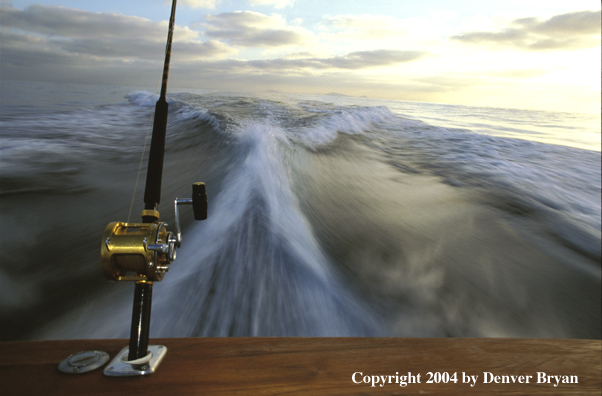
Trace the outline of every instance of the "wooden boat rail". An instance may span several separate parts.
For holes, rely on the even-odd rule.
[[[58,363],[72,353],[84,350],[104,350],[114,357],[129,341],[116,339],[102,340],[37,341],[0,343],[0,394],[4,396],[23,395],[244,395],[360,395],[377,394],[400,395],[492,395],[600,395],[602,391],[602,340],[441,338],[185,338],[155,339],[150,343],[166,345],[169,351],[155,374],[146,376],[117,378],[104,376],[101,369],[82,374],[65,374],[58,371]],[[416,382],[400,387],[399,379],[410,372]],[[373,376],[385,376],[386,384],[379,382],[372,386]],[[550,382],[538,383],[538,372],[544,373]],[[475,384],[463,383],[468,376],[478,376]],[[449,380],[455,372],[457,381]],[[576,383],[567,383],[576,378]]]

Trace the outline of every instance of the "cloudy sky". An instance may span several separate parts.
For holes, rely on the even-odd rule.
[[[467,0],[178,0],[169,88],[179,87],[323,94],[331,92],[377,98],[516,108],[528,108],[600,113],[601,61],[600,2],[596,0],[507,0],[501,1]],[[156,87],[160,79],[171,2],[162,0],[0,0],[0,79],[66,82]]]

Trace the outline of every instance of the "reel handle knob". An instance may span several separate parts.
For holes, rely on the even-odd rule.
[[[195,220],[203,220],[207,219],[208,203],[207,197],[206,188],[205,184],[201,182],[197,182],[192,184],[192,202]]]
[[[174,241],[177,248],[181,247],[182,240],[182,236],[179,217],[178,205],[187,204],[192,204],[194,213],[195,220],[205,220],[207,217],[207,197],[205,184],[201,182],[197,182],[192,185],[193,189],[193,198],[175,198],[174,207],[176,226],[176,236]]]

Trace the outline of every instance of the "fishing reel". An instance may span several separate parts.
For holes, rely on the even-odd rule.
[[[145,209],[142,213],[142,223],[111,222],[105,229],[101,244],[101,266],[105,277],[112,281],[134,281],[135,285],[129,346],[122,349],[102,372],[107,376],[137,376],[151,374],[156,370],[168,350],[164,345],[149,345],[149,334],[152,299],[152,289],[155,281],[161,281],[176,257],[176,249],[181,247],[182,239],[179,221],[178,204],[192,204],[196,221],[207,219],[207,197],[204,183],[193,183],[193,198],[185,199],[175,199],[174,205],[176,226],[176,233],[168,231],[166,223],[159,221],[159,213],[157,209],[160,199],[168,110],[166,97],[172,41],[175,24],[176,0],[172,0],[172,4],[161,87],[161,93],[155,107],[153,130],[149,153],[146,184],[144,199]],[[69,373],[79,373],[88,371],[101,366],[109,356],[101,351],[84,351],[66,358],[59,366],[59,370]]]
[[[101,264],[103,273],[106,279],[113,281],[125,281],[150,282],[161,281],[173,262],[176,258],[176,249],[181,247],[182,237],[179,218],[178,205],[192,205],[196,221],[207,219],[207,195],[204,183],[193,183],[192,188],[192,198],[181,199],[175,198],[174,205],[176,228],[176,234],[167,230],[168,223],[159,221],[159,212],[155,210],[143,210],[142,215],[143,219],[155,219],[154,221],[139,223],[111,222],[106,227],[102,238],[101,249]]]

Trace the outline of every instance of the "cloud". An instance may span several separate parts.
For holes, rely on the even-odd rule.
[[[288,6],[293,6],[295,0],[248,0],[249,4],[252,6],[261,6],[270,5],[274,6],[274,8],[278,9],[282,9]]]
[[[537,33],[553,35],[573,34],[582,35],[600,35],[601,10],[598,11],[590,11],[574,12],[555,16],[545,21],[541,22],[536,18],[528,18],[518,19],[514,21],[515,24],[520,25]]]
[[[167,21],[156,22],[143,18],[107,13],[97,13],[62,7],[36,5],[20,10],[3,1],[0,6],[0,67],[1,79],[14,80],[57,81],[135,85],[145,85],[144,81],[155,81],[162,67],[167,33]],[[172,54],[172,64],[178,62],[183,63],[222,58],[238,53],[236,49],[215,40],[203,41],[198,39],[199,33],[186,27],[176,26]]]
[[[177,4],[187,6],[193,8],[199,8],[214,9],[216,6],[221,1],[217,0],[180,0]],[[166,1],[166,3],[171,3],[171,1]]]
[[[304,57],[302,52],[290,54],[286,57],[277,59],[244,61],[240,60],[227,60],[203,63],[203,70],[209,70],[240,73],[247,72],[294,74],[313,73],[317,71],[336,70],[356,70],[387,66],[414,61],[428,55],[426,52],[414,51],[383,50],[352,52],[346,55],[326,58]]]
[[[136,85],[151,85],[160,73],[164,54],[167,23],[116,14],[90,12],[62,7],[38,5],[21,10],[13,7],[4,2],[1,7],[1,34],[0,49],[2,53],[0,69],[2,79]],[[242,46],[271,47],[292,46],[317,40],[312,34],[298,27],[291,27],[283,17],[252,12],[223,13],[207,17],[207,42],[199,39],[200,33],[185,27],[177,26],[173,48],[170,78],[178,81],[176,69],[188,74],[179,81],[186,86],[188,76],[201,74],[219,76],[271,75],[276,79],[297,76],[312,76],[395,65],[416,60],[426,56],[427,52],[384,49],[350,52],[341,56],[317,56],[314,47],[294,48],[290,54],[276,59],[258,60],[244,60],[222,59],[238,52],[230,43]]]
[[[199,59],[207,60],[205,59],[222,58],[235,54],[239,51],[219,41],[212,40],[202,42],[198,41],[183,41],[174,43],[172,53],[181,54],[176,56],[184,57],[187,61]]]
[[[246,47],[274,47],[300,45],[311,42],[314,38],[312,33],[300,27],[294,26],[288,26],[284,17],[276,14],[269,16],[257,12],[247,11],[238,11],[236,12],[224,13],[206,16],[205,33],[208,37],[219,40],[226,40],[235,45]]]
[[[513,20],[508,27],[496,32],[471,32],[450,37],[451,39],[468,44],[480,45],[495,48],[511,47],[531,51],[558,50],[572,50],[600,46],[601,20],[601,11],[582,11],[558,15],[543,21],[537,18],[522,18]]]
[[[511,79],[527,79],[535,77],[540,77],[545,75],[549,73],[549,70],[539,69],[509,69],[507,70],[499,71],[492,73],[495,77],[499,77]]]
[[[308,51],[298,51],[296,52],[290,53],[285,55],[284,58],[287,59],[294,59],[311,58],[316,56],[312,53]]]
[[[359,69],[382,66],[388,66],[396,64],[414,61],[427,55],[427,53],[422,51],[382,50],[363,51],[353,52],[341,57],[338,57],[316,60],[320,63],[328,67],[332,67],[348,69]]]
[[[338,15],[340,16],[325,17],[323,18],[327,25],[343,31],[335,34],[335,36],[351,38],[370,39],[378,39],[388,37],[397,37],[408,34],[407,30],[404,26],[403,20],[391,16],[375,15],[364,15],[360,16],[352,15]]]
[[[18,29],[22,31],[45,35],[60,36],[72,38],[94,38],[98,37],[119,39],[126,37],[142,37],[146,40],[151,41],[164,42],[167,34],[167,21],[154,22],[144,18],[114,14],[89,12],[70,8],[37,4],[22,10],[8,6],[0,6],[0,24],[3,30],[8,29]],[[177,36],[183,40],[194,38],[199,34],[187,28],[177,27]]]
[[[28,57],[40,56],[38,62],[43,62],[50,53],[60,56],[76,55],[85,57],[125,59],[130,61],[135,60],[162,61],[167,33],[167,21],[154,22],[144,18],[104,13],[97,13],[62,7],[37,5],[21,10],[2,4],[0,15],[2,38],[1,44],[3,53],[2,63],[16,61],[5,55],[5,50],[18,49],[20,54],[29,53]],[[221,57],[233,54],[237,51],[225,44],[214,41],[203,42],[198,39],[199,33],[186,27],[176,26],[173,47],[190,58],[209,57]]]

